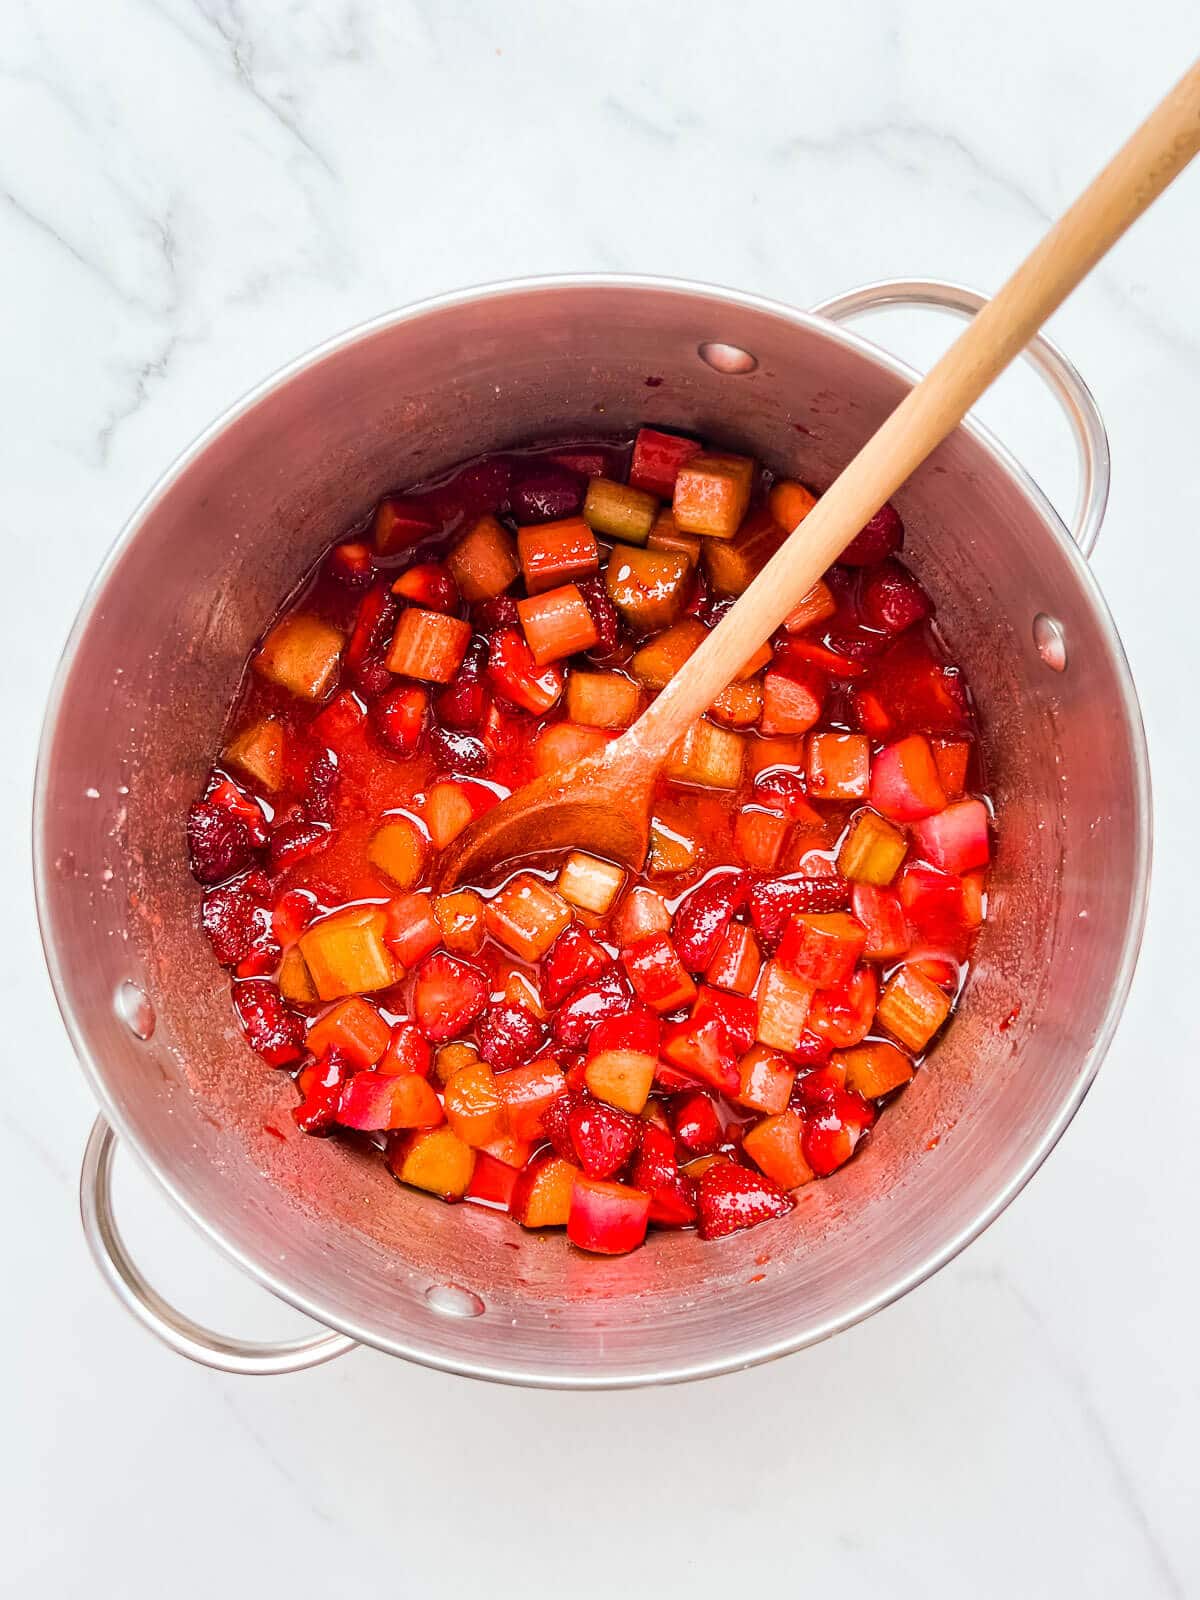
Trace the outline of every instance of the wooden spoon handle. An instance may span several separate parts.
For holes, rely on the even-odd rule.
[[[964,417],[968,409],[1018,354],[1078,283],[1200,150],[1200,60],[1161,103],[853,459],[725,617],[622,740],[630,755],[659,758],[701,716],[742,665],[769,636],[867,521]]]

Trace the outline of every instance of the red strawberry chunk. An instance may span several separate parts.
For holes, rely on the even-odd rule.
[[[300,1018],[287,1007],[274,983],[261,977],[235,982],[232,987],[233,1001],[243,1033],[251,1046],[271,1067],[281,1067],[300,1059],[304,1052],[303,1045],[304,1029]]]
[[[570,1130],[570,1115],[581,1095],[569,1089],[565,1093],[558,1095],[542,1110],[542,1129],[558,1156],[573,1163],[576,1159],[576,1153]]]
[[[430,749],[436,763],[440,770],[461,775],[477,775],[486,771],[489,761],[488,751],[481,740],[467,733],[435,726],[430,733]]]
[[[850,885],[838,876],[822,877],[768,878],[757,880],[749,890],[748,902],[751,919],[764,942],[773,947],[792,916],[798,913],[824,914],[844,909],[850,902]]]
[[[520,625],[520,616],[515,598],[507,595],[503,595],[475,603],[471,609],[471,620],[478,633],[488,637],[507,630],[518,630]]]
[[[529,463],[516,469],[509,492],[509,501],[512,515],[519,525],[557,521],[577,515],[582,507],[585,490],[584,480],[577,474],[556,461],[548,460]]]
[[[693,972],[700,973],[710,964],[735,913],[745,903],[748,879],[744,872],[713,874],[683,898],[674,915],[672,926],[672,938],[676,949],[685,966]]]
[[[478,730],[485,721],[490,705],[490,696],[485,679],[487,656],[486,640],[477,635],[472,641],[455,675],[438,695],[435,707],[438,720],[444,727],[467,732]],[[514,603],[513,626],[518,621]]]
[[[706,1240],[717,1239],[787,1214],[794,1206],[794,1199],[766,1176],[730,1162],[721,1162],[708,1167],[700,1177],[697,1194],[700,1237]]]
[[[267,820],[259,803],[230,779],[214,773],[203,799],[210,804],[240,818],[245,824],[249,832],[252,844],[256,849],[265,843],[267,832]]]
[[[425,689],[412,685],[404,685],[393,690],[378,701],[372,709],[372,720],[379,738],[390,752],[401,757],[411,754],[419,744],[424,727],[428,708],[428,695]]]
[[[490,1005],[477,1025],[477,1036],[481,1057],[497,1071],[506,1071],[530,1061],[538,1054],[545,1039],[545,1025],[527,1008],[519,1004],[508,1002]]]
[[[443,952],[435,952],[424,959],[417,969],[413,993],[413,1007],[417,1024],[430,1042],[440,1043],[460,1036],[481,1013],[487,1003],[488,981],[483,971],[472,964]]]
[[[933,603],[911,572],[900,562],[889,558],[876,567],[864,581],[861,599],[862,618],[869,626],[887,634],[898,634],[934,613]]]
[[[727,1094],[736,1095],[740,1086],[738,1067],[738,1054],[720,1018],[712,1011],[699,1020],[691,1019],[668,1026],[664,1031],[661,1053],[666,1062],[694,1079],[698,1078]],[[661,1071],[656,1076],[663,1087],[671,1087]]]
[[[225,966],[233,966],[247,956],[256,942],[264,917],[269,927],[268,880],[262,871],[252,871],[218,888],[210,889],[202,902],[201,921],[218,961]]]
[[[393,584],[393,592],[415,605],[449,614],[456,611],[460,601],[458,588],[448,569],[441,562],[423,562],[409,568]]]
[[[849,1160],[862,1136],[873,1125],[877,1114],[873,1106],[852,1090],[837,1089],[806,1117],[802,1145],[804,1158],[818,1177],[827,1176]]]
[[[589,1177],[610,1178],[625,1165],[638,1147],[641,1125],[638,1118],[589,1097],[580,1097],[567,1115],[567,1125],[576,1159]]]
[[[612,959],[579,922],[568,926],[551,947],[543,959],[541,978],[541,994],[546,1006],[554,1010],[575,990],[585,983],[596,980],[612,966]]]
[[[327,1133],[335,1123],[342,1086],[350,1070],[350,1063],[342,1051],[334,1047],[317,1061],[302,1069],[295,1080],[303,1098],[301,1103],[293,1108],[292,1115],[301,1131],[315,1135]]]
[[[678,1169],[675,1141],[668,1131],[648,1124],[642,1132],[640,1148],[632,1170],[632,1185],[650,1197],[650,1220],[662,1226],[686,1226],[696,1221],[695,1183]]]
[[[645,1006],[636,1005],[624,1014],[616,1017],[603,1019],[593,1027],[587,1043],[587,1053],[589,1061],[608,1052],[616,1051],[655,1055],[659,1047],[662,1029],[659,1017]]]
[[[640,999],[657,1011],[665,1013],[689,1003],[695,995],[695,986],[682,964],[671,940],[664,934],[651,934],[621,952],[621,960]]]
[[[696,1156],[716,1152],[725,1139],[724,1129],[714,1104],[710,1097],[702,1093],[694,1093],[681,1100],[674,1108],[672,1122],[677,1140]]]
[[[253,858],[254,846],[245,821],[240,817],[208,801],[199,801],[192,805],[188,813],[187,832],[191,870],[197,881],[206,884],[215,883],[247,867]]]
[[[691,1013],[692,1023],[703,1023],[714,1017],[722,1024],[731,1046],[739,1056],[749,1050],[755,1041],[758,1021],[758,1009],[756,1001],[749,997],[703,985],[700,990]]]
[[[273,829],[269,841],[269,858],[272,871],[278,872],[317,853],[329,845],[333,836],[327,824],[306,821],[301,818],[294,818],[283,822]]]
[[[605,588],[604,580],[596,576],[575,579],[575,585],[584,600],[597,634],[597,643],[587,651],[590,660],[603,663],[611,657],[618,644],[620,629],[619,615]]]
[[[871,566],[894,554],[903,546],[904,530],[900,517],[890,503],[885,503],[856,536],[838,558],[843,565],[856,567]]]
[[[632,1004],[632,991],[626,980],[615,970],[576,990],[556,1013],[552,1023],[552,1033],[556,1044],[567,1048],[580,1049],[584,1047],[595,1024],[604,1018],[618,1016],[629,1010]]]

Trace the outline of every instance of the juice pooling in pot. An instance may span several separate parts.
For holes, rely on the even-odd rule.
[[[525,1228],[565,1227],[573,1244],[603,1254],[635,1249],[650,1228],[696,1227],[709,1240],[785,1215],[799,1186],[829,1175],[860,1151],[883,1106],[910,1079],[953,1008],[985,910],[991,827],[966,687],[932,631],[933,602],[899,558],[904,528],[886,505],[676,749],[658,785],[649,859],[637,877],[591,853],[584,837],[564,859],[516,866],[501,882],[432,893],[436,853],[507,792],[616,738],[671,677],[814,501],[805,487],[690,438],[644,428],[633,441],[553,445],[474,460],[433,485],[389,498],[325,555],[255,650],[226,743],[187,822],[193,874],[206,887],[200,916],[218,961],[231,970],[233,1004],[245,1038],[266,1064],[294,1076],[299,1129],[374,1143],[398,1180],[442,1197],[503,1209]]]

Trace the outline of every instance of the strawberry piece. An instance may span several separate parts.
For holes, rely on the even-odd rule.
[[[255,870],[220,887],[209,890],[202,903],[201,924],[210,941],[216,958],[221,965],[232,967],[249,955],[264,921],[269,929],[270,917],[268,906],[269,885],[265,873]]]
[[[293,1118],[302,1132],[314,1135],[326,1134],[334,1124],[342,1086],[351,1068],[347,1058],[338,1048],[331,1048],[320,1059],[301,1070],[295,1079],[303,1099],[292,1111]]]
[[[481,1057],[497,1071],[508,1071],[532,1059],[540,1050],[545,1038],[545,1025],[524,1005],[504,1002],[490,1005],[477,1025],[477,1036]]]
[[[277,873],[317,853],[329,845],[334,835],[325,823],[307,821],[298,817],[284,821],[273,828],[269,841],[269,861],[272,872]]]
[[[837,1089],[806,1117],[802,1145],[804,1158],[817,1176],[826,1177],[849,1160],[864,1133],[873,1125],[877,1114],[874,1107],[854,1091]]]
[[[435,1043],[442,1043],[461,1035],[480,1014],[487,1004],[488,982],[485,973],[472,964],[443,952],[437,952],[426,957],[417,969],[413,995],[415,1020],[427,1039]]]
[[[187,835],[192,875],[202,884],[213,884],[246,868],[253,858],[255,846],[245,819],[226,808],[209,800],[201,800],[190,807],[187,820]]]
[[[773,947],[792,916],[801,913],[823,914],[840,910],[848,905],[850,898],[850,885],[840,878],[829,877],[762,878],[753,883],[748,893],[748,906],[753,923],[763,941]]]
[[[707,1095],[698,1092],[689,1095],[677,1104],[672,1115],[672,1122],[676,1139],[688,1150],[695,1155],[709,1154],[717,1150],[725,1140],[724,1129],[713,1102]]]
[[[570,1114],[580,1098],[580,1094],[569,1088],[566,1092],[557,1096],[543,1109],[541,1119],[543,1132],[557,1154],[564,1159],[574,1162],[577,1157],[570,1129]]]
[[[694,456],[702,452],[703,446],[696,440],[662,432],[652,428],[642,427],[636,437],[629,472],[629,485],[649,492],[662,500],[670,500],[674,492],[676,478],[682,466]]]
[[[494,514],[508,509],[513,471],[512,460],[497,456],[473,462],[455,474],[454,478],[432,497],[444,520],[462,513],[469,520],[484,514]]]
[[[641,1125],[638,1118],[589,1097],[580,1097],[567,1114],[567,1127],[576,1160],[589,1177],[608,1179],[625,1165],[638,1147]]]
[[[472,623],[477,632],[487,638],[502,631],[519,629],[519,614],[516,600],[507,594],[475,603],[471,609]]]
[[[683,898],[674,915],[671,930],[674,946],[685,966],[694,973],[700,973],[711,963],[736,911],[745,903],[748,879],[746,873],[735,871],[712,875]]]
[[[877,659],[868,685],[876,703],[875,711],[883,716],[884,727],[863,727],[877,737],[886,737],[905,732],[922,732],[928,734],[959,735],[969,731],[969,709],[959,670],[947,666],[934,653],[926,628],[909,628]],[[858,703],[861,690],[852,698],[857,715],[863,716]]]
[[[796,977],[816,988],[835,987],[847,982],[866,943],[866,930],[856,919],[844,912],[826,914],[797,914],[790,918],[784,929],[778,946],[777,961]]]
[[[339,773],[336,761],[326,752],[319,752],[309,763],[305,773],[303,811],[308,821],[317,823],[328,824],[333,822],[336,810],[336,794]]]
[[[267,819],[258,801],[244,791],[231,779],[213,773],[204,798],[207,802],[239,817],[246,825],[254,848],[261,847],[265,843],[267,831]]]
[[[331,579],[349,588],[365,587],[371,580],[374,570],[370,547],[363,542],[354,541],[340,544],[334,547],[328,559],[326,569]]]
[[[888,558],[877,566],[864,581],[860,602],[863,619],[869,626],[887,634],[896,635],[933,614],[934,608],[932,601],[913,575],[901,562]]]
[[[878,1000],[878,982],[874,969],[862,965],[841,985],[820,989],[814,997],[807,1018],[807,1030],[835,1049],[847,1049],[861,1042],[871,1028]]]
[[[720,1017],[711,1009],[698,1020],[691,1018],[669,1026],[664,1030],[661,1054],[666,1063],[694,1079],[698,1078],[727,1095],[736,1095],[739,1088],[738,1053]],[[660,1067],[655,1079],[665,1088],[671,1086]]]
[[[663,1226],[688,1226],[696,1221],[695,1183],[678,1169],[675,1140],[669,1132],[656,1126],[648,1126],[642,1131],[641,1144],[631,1175],[633,1186],[650,1197],[649,1220]]]
[[[400,1021],[392,1028],[390,1038],[382,1056],[376,1064],[376,1070],[382,1075],[396,1075],[412,1073],[428,1079],[432,1066],[432,1051],[429,1043],[413,1022],[406,1019]]]
[[[429,746],[436,764],[441,771],[467,776],[480,774],[487,770],[489,762],[488,750],[481,740],[471,734],[435,726],[430,733]]]
[[[838,560],[845,566],[857,567],[872,566],[895,554],[904,544],[904,529],[900,517],[890,503],[885,503],[860,531],[842,553]]]
[[[557,1011],[552,1022],[552,1034],[557,1045],[572,1049],[583,1049],[594,1025],[603,1019],[620,1015],[632,1007],[632,989],[622,975],[614,969],[575,991]]]
[[[509,493],[509,500],[512,516],[520,526],[555,521],[578,515],[582,508],[586,485],[579,475],[559,463],[546,459],[516,467]]]
[[[485,721],[491,702],[485,679],[488,654],[486,640],[477,635],[472,641],[454,677],[438,694],[435,705],[436,717],[444,727],[467,732],[477,731]],[[514,606],[512,625],[516,626],[517,618]]]
[[[460,602],[459,590],[449,570],[441,562],[424,562],[409,568],[392,584],[392,592],[413,604],[448,614],[456,612]]]
[[[380,502],[375,513],[373,530],[377,549],[382,554],[393,554],[432,535],[437,530],[438,522],[434,506],[400,497],[390,497]]]
[[[622,952],[620,959],[630,978],[639,998],[658,1012],[665,1013],[689,1003],[695,995],[695,986],[681,962],[670,938],[664,934],[652,934]]]
[[[391,679],[383,665],[383,656],[390,641],[397,610],[386,583],[382,582],[369,589],[360,604],[355,624],[342,659],[346,672],[368,693],[379,693],[381,672],[384,687]]]
[[[791,1059],[803,1066],[819,1067],[828,1060],[832,1047],[826,1039],[806,1027],[794,1042],[788,1052]]]
[[[662,1033],[660,1018],[645,1006],[636,1005],[620,1016],[602,1019],[593,1028],[587,1042],[587,1055],[589,1060],[611,1051],[627,1051],[653,1055],[657,1053]]]
[[[611,958],[581,924],[576,922],[568,926],[551,947],[543,959],[541,974],[541,992],[543,1001],[548,1008],[555,1009],[574,991],[585,983],[596,980],[612,966]]]
[[[836,1097],[845,1087],[845,1068],[843,1064],[828,1062],[816,1067],[799,1077],[796,1081],[791,1099],[794,1104],[809,1112],[831,1105]]]
[[[233,1002],[243,1033],[251,1047],[272,1067],[283,1067],[303,1056],[304,1029],[300,1018],[286,1006],[276,984],[263,978],[254,978],[235,982],[232,987]]]
[[[731,1045],[739,1055],[744,1054],[754,1043],[758,1019],[756,1001],[748,997],[702,985],[691,1012],[691,1022],[703,1023],[713,1016],[722,1024]]]
[[[538,668],[523,634],[515,629],[503,629],[492,638],[487,673],[493,688],[501,698],[520,709],[542,716],[561,698],[565,682],[563,670],[556,662]]]
[[[618,645],[620,631],[620,621],[618,613],[606,589],[604,579],[596,576],[578,578],[575,585],[586,605],[597,634],[597,642],[587,652],[589,659],[597,663],[607,662],[613,655]]]
[[[766,1176],[730,1162],[723,1161],[706,1168],[700,1178],[697,1191],[700,1238],[707,1240],[717,1239],[785,1215],[793,1208],[794,1199]]]
[[[483,1150],[478,1150],[470,1182],[465,1194],[466,1199],[507,1210],[511,1208],[512,1202],[521,1174],[518,1170]]]
[[[417,748],[424,729],[429,700],[426,689],[413,685],[404,685],[394,689],[377,701],[372,710],[372,722],[381,741],[392,754],[402,757],[409,755]]]
[[[824,820],[809,801],[805,781],[798,773],[776,768],[757,775],[754,781],[754,800],[784,814],[789,820],[802,822],[805,831],[817,831],[823,828]]]
[[[405,969],[411,969],[442,942],[441,928],[434,913],[430,896],[412,893],[391,900],[386,908],[385,943]]]
[[[965,927],[962,879],[956,875],[922,863],[910,862],[903,869],[896,883],[896,890],[907,921],[916,932],[932,943],[954,945],[963,937]]]
[[[573,1186],[567,1223],[567,1235],[573,1245],[590,1252],[608,1255],[626,1254],[644,1242],[651,1203],[648,1196],[623,1184],[608,1182],[584,1175],[576,1178]]]

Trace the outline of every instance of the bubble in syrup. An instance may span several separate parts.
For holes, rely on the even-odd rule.
[[[126,979],[118,988],[114,1000],[114,1007],[117,1015],[138,1039],[148,1040],[154,1032],[156,1024],[156,1013],[149,998],[140,986]]]
[[[443,1315],[459,1318],[474,1318],[484,1313],[485,1307],[483,1300],[474,1292],[455,1284],[433,1284],[425,1291],[425,1298],[432,1309]]]

